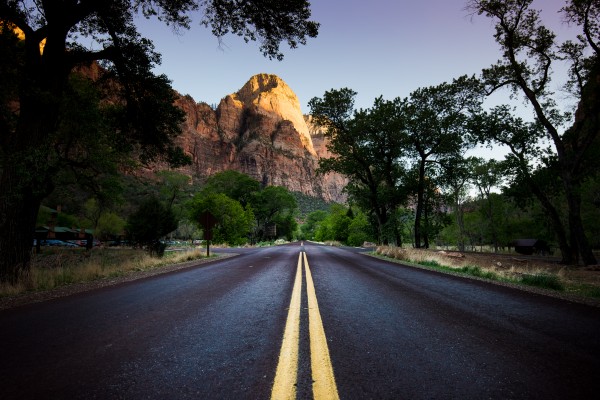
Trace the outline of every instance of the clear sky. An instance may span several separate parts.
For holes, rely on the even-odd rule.
[[[156,72],[164,73],[172,80],[174,89],[183,94],[189,94],[197,101],[218,104],[221,98],[240,89],[252,75],[259,73],[272,73],[281,77],[298,95],[304,113],[309,112],[307,104],[312,97],[323,95],[326,90],[348,87],[358,92],[357,107],[369,107],[378,95],[388,99],[407,96],[416,88],[436,85],[464,74],[476,74],[499,59],[498,47],[494,41],[492,21],[482,16],[471,16],[465,8],[466,0],[431,0],[411,1],[389,0],[312,0],[312,19],[321,23],[319,36],[293,51],[284,46],[285,59],[281,61],[271,60],[262,56],[256,43],[247,43],[235,36],[226,36],[221,43],[206,28],[199,26],[197,17],[191,29],[177,36],[168,28],[154,20],[139,20],[141,32],[152,40],[164,59]],[[552,28],[566,30],[557,12],[564,4],[564,0],[534,0],[534,7],[543,10],[542,17]]]
[[[288,84],[299,98],[303,113],[309,113],[308,102],[313,97],[322,97],[326,90],[348,87],[358,93],[356,100],[357,109],[370,107],[377,96],[389,99],[408,96],[415,89],[441,84],[465,74],[477,74],[497,61],[501,54],[493,38],[494,22],[484,16],[472,15],[466,10],[466,0],[311,0],[312,19],[322,24],[318,37],[308,41],[307,45],[293,50],[283,47],[285,56],[283,61],[270,60],[262,56],[256,43],[247,43],[235,36],[224,37],[221,43],[195,19],[191,30],[176,35],[167,27],[154,20],[139,19],[141,33],[152,40],[163,58],[157,72],[166,74],[172,81],[172,85],[179,93],[191,95],[196,101],[217,105],[223,97],[239,90],[251,76],[260,73],[276,74]],[[558,11],[566,4],[565,0],[533,0],[533,8],[541,10],[543,23],[555,32],[560,40],[573,37],[579,33],[575,27],[567,27]],[[480,157],[502,159],[508,150],[497,147],[493,149],[477,149],[469,153]],[[521,101],[513,101],[521,118],[530,119],[533,114],[530,107]],[[509,102],[507,91],[493,95],[487,102],[488,106]],[[555,77],[553,84],[557,93],[562,80]],[[574,104],[573,100],[559,98],[567,107]]]

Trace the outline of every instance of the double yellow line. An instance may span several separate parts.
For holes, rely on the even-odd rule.
[[[296,398],[296,391],[298,364],[301,301],[302,273],[302,260],[304,260],[306,279],[308,303],[311,369],[313,384],[313,398],[318,400],[327,399],[339,399],[332,366],[322,321],[318,306],[314,285],[305,251],[299,253],[296,276],[294,284],[276,373],[271,395],[271,399],[276,400],[287,399],[291,400]]]

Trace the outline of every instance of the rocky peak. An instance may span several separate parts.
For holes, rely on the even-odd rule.
[[[205,103],[197,103],[190,96],[180,96],[175,103],[185,112],[187,118],[182,127],[183,133],[177,140],[192,160],[192,165],[182,168],[182,172],[201,180],[223,170],[233,169],[245,173],[263,184],[284,186],[291,190],[333,201],[344,202],[346,197],[342,190],[347,183],[347,179],[337,173],[317,174],[319,158],[330,156],[327,147],[328,140],[310,120],[302,115],[298,98],[288,85],[275,75],[261,74],[253,77],[237,92],[224,97],[215,111]]]
[[[316,155],[311,138],[308,127],[303,116],[298,98],[291,88],[278,76],[271,74],[257,74],[252,77],[238,92],[232,95],[234,101],[238,101],[242,103],[244,107],[251,109],[257,114],[264,115],[273,116],[280,120],[289,121],[297,132],[304,148],[311,154]]]

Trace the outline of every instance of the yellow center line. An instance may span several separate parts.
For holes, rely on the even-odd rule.
[[[311,367],[313,383],[313,398],[317,400],[328,399],[339,399],[338,393],[324,330],[321,317],[318,306],[314,284],[305,252],[303,251],[305,268],[307,288],[309,315],[309,327],[311,358]]]
[[[280,351],[279,360],[272,389],[271,399],[296,399],[296,394],[297,373],[298,365],[299,337],[300,320],[301,298],[302,272],[302,255],[300,252],[298,260],[296,276],[293,288],[282,344]]]

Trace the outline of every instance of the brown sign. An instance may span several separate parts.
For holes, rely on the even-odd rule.
[[[218,222],[217,218],[207,211],[200,214],[200,223],[203,228],[204,234],[204,240],[212,240],[212,233],[214,227]]]

